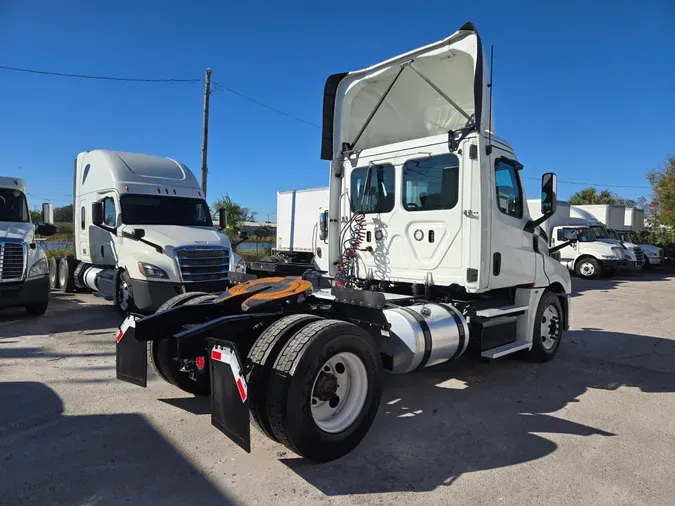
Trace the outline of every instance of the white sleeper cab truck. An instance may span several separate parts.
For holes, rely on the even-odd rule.
[[[245,270],[245,264],[232,255],[229,238],[213,226],[210,211],[197,180],[187,166],[170,158],[107,150],[95,150],[79,154],[75,160],[74,189],[74,256],[60,259],[58,267],[58,283],[63,291],[70,292],[76,289],[89,289],[113,301],[120,314],[130,311],[151,312],[176,295],[194,291],[215,292],[227,289],[230,271],[238,268]],[[221,216],[221,227],[226,219]]]
[[[639,208],[627,207],[625,209],[624,225],[622,229],[615,231],[618,238],[625,242],[633,243],[639,246],[644,252],[645,268],[649,268],[653,266],[662,264],[664,260],[664,252],[663,248],[641,242],[636,232],[644,230],[644,210]]]
[[[643,250],[636,244],[628,242],[622,242],[614,232],[623,227],[624,217],[624,207],[619,205],[573,205],[570,209],[570,215],[573,220],[582,220],[588,224],[598,240],[609,243],[622,248],[625,261],[622,266],[622,270],[639,271],[644,267],[645,260]]]
[[[36,233],[46,236],[54,234],[56,228],[50,223],[32,224],[27,202],[25,181],[21,178],[7,177],[0,177],[0,308],[17,307],[25,307],[30,314],[41,315],[45,313],[48,307],[50,290],[48,276],[49,271],[47,258],[44,250],[35,239]],[[43,222],[49,221],[43,216]]]
[[[592,279],[602,274],[611,275],[617,270],[625,267],[627,261],[622,246],[598,240],[586,219],[570,218],[570,204],[565,201],[558,201],[556,213],[549,219],[542,224],[541,228],[550,249],[557,248],[554,257],[580,278]],[[541,214],[539,210],[540,200],[529,200],[528,205],[531,214],[535,219]],[[567,245],[570,240],[574,241]]]
[[[166,380],[189,393],[211,396],[212,424],[244,449],[250,451],[250,425],[300,455],[315,461],[331,461],[351,451],[364,438],[377,414],[383,387],[383,371],[403,375],[468,355],[493,359],[517,353],[530,360],[544,362],[555,357],[569,323],[570,274],[544,252],[534,231],[556,211],[555,175],[542,176],[541,218],[530,219],[520,177],[523,168],[509,144],[490,133],[490,104],[484,54],[477,32],[469,22],[450,37],[362,70],[330,76],[325,85],[322,158],[330,160],[328,219],[320,222],[327,239],[328,272],[307,271],[303,277],[263,277],[239,284],[221,294],[181,295],[166,303],[165,310],[150,316],[128,315],[119,328],[117,348],[117,378],[146,387],[148,358]]]

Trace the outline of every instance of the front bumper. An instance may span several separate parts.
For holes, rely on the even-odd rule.
[[[44,302],[49,299],[50,290],[48,277],[37,278],[22,282],[12,283],[0,284],[0,308],[20,307]]]
[[[650,265],[661,265],[664,261],[664,257],[653,257],[649,256],[648,258],[646,255],[645,259],[649,262]]]
[[[622,270],[633,272],[641,271],[644,266],[644,262],[642,261],[637,261],[625,260],[624,262],[623,260],[623,264],[621,267]]]
[[[138,310],[144,313],[148,313],[156,311],[163,303],[175,296],[182,293],[199,291],[209,293],[217,293],[222,292],[228,289],[230,285],[230,280],[225,280],[209,282],[185,283],[186,284],[167,282],[151,281],[132,279],[131,281],[134,303]]]

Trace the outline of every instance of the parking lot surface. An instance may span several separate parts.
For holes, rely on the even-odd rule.
[[[194,399],[151,375],[147,390],[115,380],[115,328],[120,322],[110,303],[87,294],[54,294],[47,316],[34,318],[17,309],[0,313],[0,505],[205,504],[410,504],[590,504],[675,505],[675,275],[651,274],[593,281],[574,280],[571,327],[554,362],[534,365],[510,358],[488,363],[463,359],[406,376],[388,377],[378,418],[360,446],[346,457],[324,465],[309,464],[253,430],[252,453],[246,455],[210,424],[208,399]]]

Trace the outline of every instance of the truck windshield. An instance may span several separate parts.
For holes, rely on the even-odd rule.
[[[593,242],[597,240],[595,233],[591,229],[587,228],[578,228],[578,241],[581,242]]]
[[[604,226],[592,226],[591,229],[595,235],[598,240],[612,238]]]
[[[7,188],[0,188],[0,221],[5,222],[30,222],[30,215],[28,211],[27,203],[25,195],[19,190]]]
[[[188,226],[213,226],[208,206],[203,199],[162,196],[142,195],[123,195],[120,200],[121,205],[122,223],[129,225],[165,225]]]

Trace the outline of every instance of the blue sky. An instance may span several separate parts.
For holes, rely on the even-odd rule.
[[[645,186],[644,171],[662,163],[668,153],[675,153],[675,2],[668,0],[581,2],[488,1],[474,2],[424,1],[418,8],[413,1],[259,2],[124,0],[103,4],[79,0],[47,1],[0,0],[0,65],[70,73],[146,78],[200,79],[206,67],[213,68],[213,80],[315,124],[321,124],[322,93],[326,77],[332,73],[358,69],[454,33],[466,20],[474,21],[486,46],[495,45],[494,111],[496,132],[512,144],[524,166],[526,192],[536,198],[541,172],[556,171],[559,180]],[[73,159],[79,151],[107,148],[163,155],[182,160],[198,175],[200,159],[203,84],[150,84],[83,80],[0,71],[0,175],[22,175],[28,181],[32,206],[48,199],[60,206],[71,200]],[[326,185],[329,165],[319,158],[320,129],[278,115],[218,88],[212,96],[209,156],[209,202],[225,193],[258,212],[258,219],[275,218],[276,191]],[[612,188],[628,198],[648,194],[648,188]],[[582,186],[560,183],[560,197],[567,197]]]

